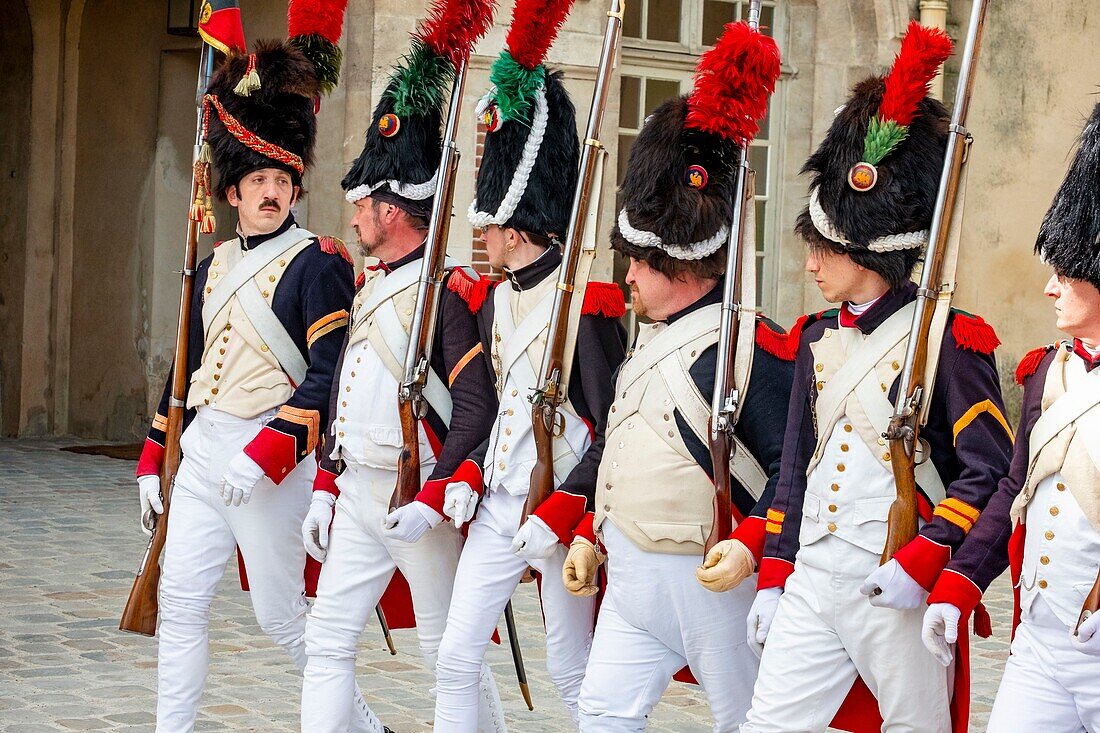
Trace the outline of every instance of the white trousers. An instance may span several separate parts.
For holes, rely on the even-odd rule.
[[[434,730],[438,733],[472,733],[476,730],[478,705],[478,677],[492,633],[528,564],[510,551],[525,497],[513,497],[498,489],[485,498],[485,504],[515,504],[519,500],[510,522],[511,532],[502,531],[505,523],[486,521],[481,514],[471,525],[459,564],[446,627],[439,650],[437,669],[437,698]],[[591,645],[595,616],[596,598],[577,598],[566,591],[561,578],[567,548],[558,545],[552,557],[532,564],[542,575],[540,591],[546,635],[546,651],[548,672],[575,722],[577,718],[577,700]]]
[[[860,584],[879,564],[879,557],[831,535],[801,548],[779,604],[765,646],[747,723],[741,727],[742,733],[816,733],[825,731],[859,674],[878,700],[885,733],[951,733],[949,702],[953,671],[945,668],[922,646],[921,631],[924,608],[902,611],[873,607],[859,591]]]
[[[462,545],[462,536],[449,521],[427,532],[416,544],[387,539],[382,534],[382,520],[388,512],[387,503],[375,497],[388,496],[396,482],[396,472],[349,464],[337,481],[340,492],[330,533],[330,547],[320,576],[317,599],[306,626],[305,645],[308,658],[304,676],[301,721],[302,733],[343,733],[352,713],[355,666],[359,638],[397,568],[401,571],[410,586],[420,650],[430,669],[434,670]],[[488,733],[505,730],[497,688],[487,666],[479,677],[482,686],[479,730]]]
[[[707,696],[717,732],[735,731],[747,711],[758,661],[747,644],[744,632],[745,618],[753,600],[755,583],[749,580],[729,592],[715,593],[701,587],[694,576],[702,556],[643,552],[607,520],[601,529],[608,556],[608,580],[596,627],[592,650],[580,696],[580,730],[584,733],[611,733],[643,731],[648,717],[676,672],[688,664]]]
[[[1010,733],[1018,731],[1041,731],[1045,733],[1100,733],[1100,659],[1073,649],[1069,637],[1071,630],[1057,618],[1040,596],[1017,628],[987,728],[988,733]]]
[[[247,420],[202,407],[180,441],[185,455],[173,488],[160,589],[160,634],[158,658],[157,732],[162,733],[188,733],[193,730],[208,668],[208,611],[227,563],[238,545],[245,560],[252,604],[261,629],[277,644],[284,648],[299,668],[305,667],[303,636],[307,606],[304,596],[304,553],[299,530],[309,505],[316,462],[304,461],[276,487],[265,477],[256,487],[248,504],[226,507],[220,495],[220,482],[229,462],[257,433],[270,415]]]

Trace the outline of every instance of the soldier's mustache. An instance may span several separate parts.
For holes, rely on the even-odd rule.
[[[281,210],[281,207],[278,201],[273,199],[265,198],[261,203],[259,209],[262,210],[271,209],[277,212]]]

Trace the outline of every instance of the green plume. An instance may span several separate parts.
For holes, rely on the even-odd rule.
[[[317,73],[321,94],[327,94],[333,90],[338,83],[340,72],[342,56],[341,48],[319,34],[310,34],[296,37],[290,39],[290,43],[300,50],[305,57],[312,63]]]
[[[534,103],[535,95],[545,85],[546,72],[545,67],[540,64],[533,69],[527,69],[514,60],[509,51],[504,49],[490,70],[490,81],[495,87],[495,103],[502,120],[516,120],[529,121],[529,115]]]
[[[895,120],[883,120],[876,116],[870,120],[864,143],[863,161],[871,164],[876,165],[892,152],[906,137],[908,132],[907,127],[899,125]]]
[[[442,108],[454,77],[454,69],[452,63],[447,59],[434,53],[423,41],[413,37],[411,51],[404,56],[391,77],[389,86],[386,93],[394,102],[394,112],[400,117],[425,114],[427,110],[434,108]]]

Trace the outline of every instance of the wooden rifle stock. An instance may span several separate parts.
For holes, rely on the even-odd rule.
[[[551,316],[546,349],[540,371],[541,384],[529,398],[532,404],[533,436],[536,448],[536,462],[532,471],[528,496],[520,521],[520,525],[554,490],[554,454],[553,441],[564,429],[563,419],[557,409],[566,398],[565,387],[562,383],[565,367],[564,363],[569,327],[569,317],[588,213],[600,193],[592,191],[598,167],[602,165],[604,149],[599,139],[623,17],[624,0],[611,0],[582,151],[580,163],[578,184],[575,192]]]
[[[423,391],[427,382],[436,327],[439,294],[442,287],[455,182],[460,156],[455,142],[466,74],[467,62],[462,62],[455,74],[440,163],[440,176],[437,183],[410,332],[410,339],[405,358],[404,373],[398,396],[403,445],[398,461],[396,485],[388,507],[392,511],[413,501],[421,489],[419,438],[419,421],[426,414],[427,406]]]
[[[917,292],[916,307],[901,375],[901,385],[889,425],[884,436],[888,442],[891,467],[895,480],[897,495],[889,511],[887,538],[881,558],[883,565],[900,549],[915,538],[918,532],[918,488],[915,475],[924,400],[929,399],[928,383],[937,365],[929,363],[929,339],[943,337],[943,333],[931,334],[936,302],[950,293],[941,293],[945,253],[947,249],[967,152],[971,137],[965,127],[973,86],[988,0],[974,0],[948,136],[948,142],[920,285]]]
[[[183,424],[188,377],[188,339],[198,246],[199,223],[189,219],[186,231],[180,302],[171,390],[168,408],[164,458],[159,475],[163,512],[159,517],[151,512],[152,534],[123,611],[119,626],[120,630],[151,636],[155,635],[159,610],[158,593],[161,572],[160,559],[166,542],[172,486],[181,461],[179,445]],[[201,100],[213,71],[213,48],[203,42],[200,55],[197,100]],[[197,161],[202,141],[202,104],[198,102],[198,117],[193,162]],[[190,201],[195,201],[199,188],[199,180],[193,169]]]

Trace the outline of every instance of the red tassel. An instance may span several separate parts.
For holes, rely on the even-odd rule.
[[[993,328],[979,316],[955,311],[952,326],[952,334],[956,342],[957,347],[986,355],[990,355],[1001,343]]]
[[[452,275],[448,280],[447,285],[448,289],[455,293],[465,301],[472,313],[478,313],[494,283],[480,274],[476,280],[468,274],[464,268],[459,267],[454,270]]]
[[[990,638],[992,634],[991,618],[984,604],[980,603],[976,606],[974,613],[974,633],[981,638]]]
[[[1016,383],[1022,386],[1027,378],[1034,374],[1047,354],[1053,347],[1053,345],[1047,345],[1029,351],[1020,361],[1015,373]]]
[[[781,330],[775,331],[765,320],[757,318],[756,344],[766,352],[784,361],[794,361],[797,352],[798,339],[791,340],[789,335]],[[801,331],[801,325],[807,317],[803,316],[795,327]]]
[[[319,236],[318,240],[321,250],[327,254],[338,254],[349,263],[354,264],[353,260],[349,254],[343,241],[339,238],[328,236]]]
[[[598,315],[609,318],[621,318],[626,311],[624,294],[617,284],[605,282],[591,281],[587,284],[584,301],[582,305],[582,315]]]

